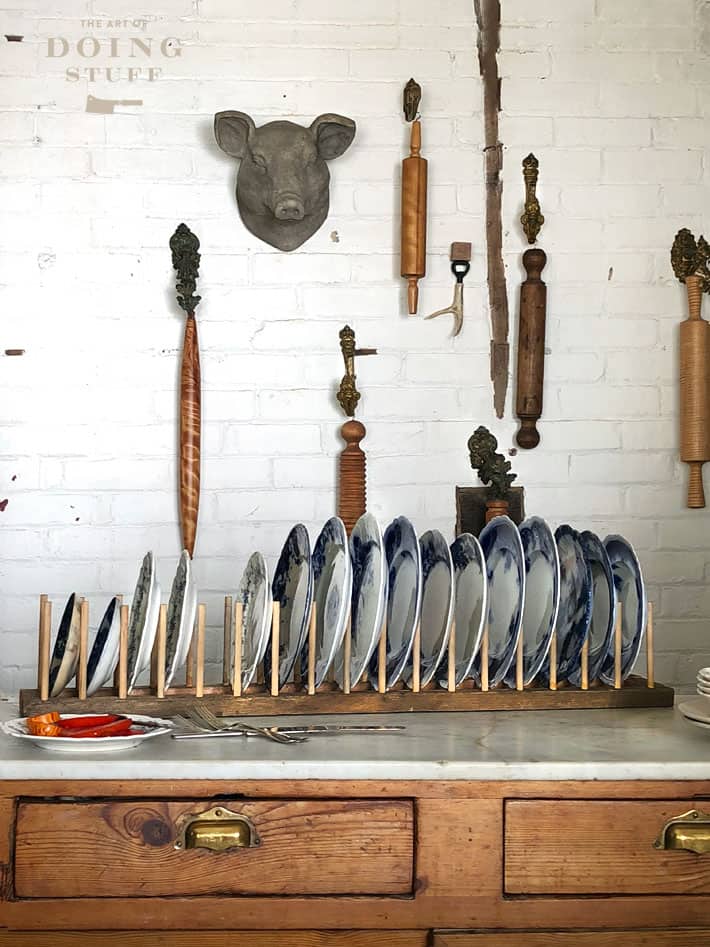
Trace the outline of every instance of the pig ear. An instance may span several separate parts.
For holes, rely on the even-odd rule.
[[[328,160],[341,156],[351,144],[355,134],[356,128],[355,122],[348,118],[335,114],[323,114],[315,119],[310,127],[315,139],[318,152],[321,157]]]
[[[220,148],[229,155],[236,158],[242,158],[246,152],[249,139],[255,130],[255,124],[251,117],[245,113],[238,111],[221,111],[215,115],[214,126],[215,137]]]

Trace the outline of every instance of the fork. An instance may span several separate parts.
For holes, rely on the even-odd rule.
[[[196,705],[186,711],[191,721],[204,729],[206,728],[213,732],[220,732],[225,733],[230,732],[259,735],[281,744],[291,744],[305,742],[307,738],[281,733],[272,728],[249,725],[239,722],[229,725],[225,725],[208,708]]]

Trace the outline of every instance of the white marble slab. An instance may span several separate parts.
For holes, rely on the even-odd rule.
[[[458,780],[624,780],[631,779],[710,780],[710,732],[693,727],[674,709],[631,710],[614,710],[415,714],[316,718],[299,718],[299,723],[386,722],[404,724],[407,729],[403,734],[318,736],[301,745],[282,746],[257,738],[175,741],[168,737],[159,737],[134,750],[69,758],[58,753],[47,752],[0,733],[0,779],[233,779]],[[8,719],[18,713],[12,704],[0,704],[0,719]],[[282,717],[277,723],[293,722],[298,718]]]

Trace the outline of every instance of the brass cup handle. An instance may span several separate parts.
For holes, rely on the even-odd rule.
[[[702,854],[710,853],[710,815],[694,809],[673,818],[667,822],[653,844],[656,849],[663,850],[679,850]]]
[[[174,846],[175,850],[186,850],[202,848],[215,852],[222,852],[237,848],[256,848],[262,843],[252,821],[242,814],[228,810],[222,806],[218,806],[204,812],[184,815],[179,821],[176,827],[176,841]]]

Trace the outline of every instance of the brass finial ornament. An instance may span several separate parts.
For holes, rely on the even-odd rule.
[[[415,120],[419,111],[419,107],[422,93],[421,86],[411,77],[405,86],[403,94],[403,109],[406,121],[411,122]]]
[[[478,477],[488,488],[488,498],[486,502],[486,522],[499,515],[508,515],[512,483],[518,475],[510,473],[511,464],[500,454],[495,452],[499,442],[485,426],[479,426],[470,437],[467,443],[472,470],[478,471]]]
[[[377,355],[377,349],[357,349],[355,343],[355,334],[350,326],[346,325],[339,332],[340,344],[345,366],[345,374],[342,379],[337,395],[337,399],[347,416],[352,418],[355,414],[355,410],[361,396],[356,386],[355,357],[366,355]]]
[[[529,244],[534,244],[545,219],[541,212],[540,204],[536,196],[536,188],[538,177],[539,161],[531,152],[522,162],[524,182],[526,191],[524,211],[520,219]]]
[[[693,234],[686,228],[682,228],[676,235],[671,250],[671,262],[675,276],[684,284],[688,276],[696,276],[700,278],[703,292],[710,292],[710,246],[702,235],[696,240]]]
[[[186,224],[180,223],[169,242],[172,255],[173,266],[177,273],[177,300],[180,307],[187,313],[194,313],[196,307],[202,298],[195,294],[197,277],[199,273],[200,255],[198,251],[200,246],[199,240],[195,234],[190,231]]]

